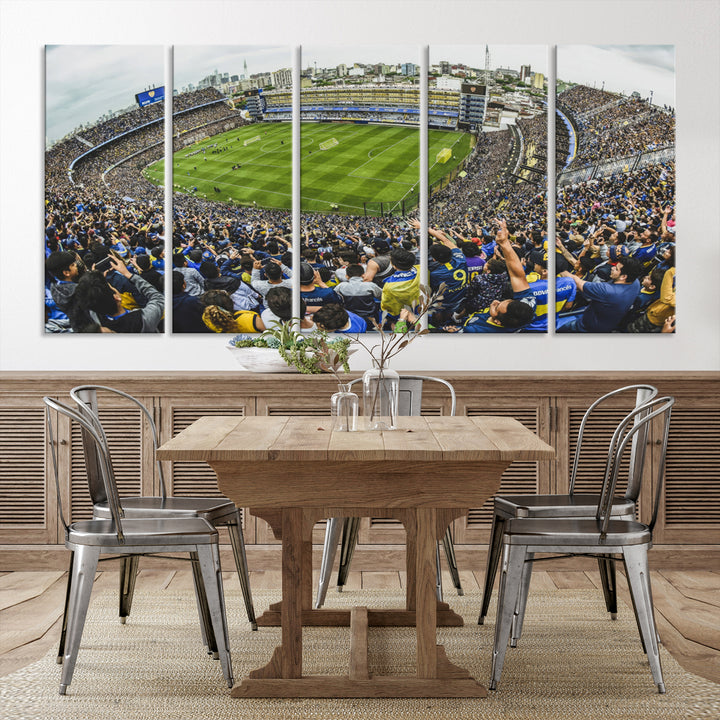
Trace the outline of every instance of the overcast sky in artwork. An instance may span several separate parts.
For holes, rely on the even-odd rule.
[[[557,47],[557,78],[568,82],[579,83],[599,88],[614,92],[619,92],[628,95],[636,91],[644,98],[648,98],[653,91],[653,104],[675,106],[675,62],[674,45],[626,45],[622,46],[562,45]]]
[[[173,52],[174,85],[178,90],[191,84],[197,85],[198,81],[217,71],[222,74],[227,73],[231,76],[245,74],[244,65],[247,61],[247,76],[259,73],[271,72],[284,68],[292,68],[292,50],[287,46],[175,46]]]
[[[310,67],[327,68],[335,68],[342,63],[350,69],[356,63],[372,65],[380,63],[390,65],[409,63],[420,64],[420,58],[421,48],[417,45],[400,44],[394,45],[363,44],[359,45],[303,45],[301,49],[301,65],[303,69]]]
[[[52,143],[81,124],[96,121],[101,115],[127,107],[135,102],[135,93],[164,84],[164,48],[160,46],[137,46],[109,45],[101,46],[58,45],[46,47],[46,137]],[[675,105],[675,68],[674,45],[628,45],[622,46],[562,45],[557,47],[557,77],[562,80],[584,84],[628,95],[635,91],[648,98],[652,90],[654,104]],[[244,46],[175,46],[173,57],[175,88],[181,88],[199,81],[216,70],[233,75],[242,75],[247,61],[247,75],[291,67],[293,54],[290,47]],[[415,45],[368,45],[351,46],[327,45],[302,47],[301,67],[335,67],[340,64],[354,64],[420,62],[421,49]],[[548,50],[546,45],[489,45],[491,68],[505,67],[519,70],[521,64],[530,64],[533,71],[548,74]],[[439,45],[429,45],[430,64],[443,60],[482,68],[485,64],[485,45]]]
[[[135,103],[135,94],[150,88],[162,86],[164,81],[164,51],[162,46],[99,45],[95,46],[69,45],[48,46],[46,48],[46,137],[51,143],[59,139],[81,124],[94,121],[110,110],[115,111]]]
[[[499,45],[487,44],[490,56],[490,69],[494,70],[498,68],[512,69],[519,72],[521,65],[530,65],[532,72],[539,72],[548,75],[548,56],[549,46],[540,44],[536,45],[521,44],[509,45]],[[470,67],[484,69],[486,60],[486,44],[468,45],[430,45],[429,51],[429,59],[430,65],[437,64],[441,61],[447,61],[453,64],[463,64]]]

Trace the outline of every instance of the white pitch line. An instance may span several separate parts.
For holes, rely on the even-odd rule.
[[[385,152],[408,139],[412,137],[412,135],[407,135],[396,142],[382,150],[378,155],[374,156],[350,172],[347,176],[354,177],[353,173],[357,172],[360,169],[366,165],[379,157]]]
[[[348,175],[347,177],[352,177],[355,179],[364,179],[392,184],[399,184],[405,186],[409,185],[412,186],[413,184],[412,182],[402,181],[388,180],[371,176]]]
[[[279,150],[273,151],[263,151],[261,147],[260,152],[258,152],[253,159],[240,164],[252,165],[256,165],[260,167],[272,167],[279,168],[288,167],[285,165],[280,166],[272,165],[266,165],[252,161],[269,154],[280,151]],[[240,154],[241,147],[236,150],[230,150],[228,157],[232,162],[236,159],[241,160],[242,156]],[[227,170],[208,182],[213,182],[217,181],[221,178],[232,173],[232,170]],[[275,132],[274,134],[276,137],[279,133]],[[242,146],[245,148],[248,146]]]
[[[265,189],[261,190],[254,186],[247,186],[224,182],[216,179],[215,181],[207,181],[208,182],[218,182],[219,184],[227,187],[243,189],[252,191],[279,195],[288,197],[292,196],[290,192],[284,192],[268,190]],[[196,180],[206,181],[205,179],[191,176],[190,177]],[[194,195],[192,194],[194,193],[188,192],[184,194]]]
[[[366,162],[356,168],[346,175],[346,177],[351,177],[355,179],[365,179],[378,182],[397,184],[404,186],[410,186],[412,189],[413,183],[405,181],[388,180],[380,178],[374,176],[358,175],[355,174],[359,169],[372,160],[379,156],[379,153],[377,156],[373,156]],[[352,127],[347,130],[355,130],[355,132],[342,134],[343,140],[340,141],[341,144],[354,135],[358,134],[359,131]],[[404,140],[412,136],[407,136],[404,138],[391,145],[384,146],[383,152],[398,144]],[[372,152],[378,148],[377,147],[368,152]],[[351,207],[360,207],[358,206],[348,206]],[[317,134],[321,133],[319,129]]]
[[[301,196],[301,199],[325,204],[331,206],[335,204],[344,206],[345,207],[354,208],[359,210],[363,210],[363,207],[359,206],[351,205],[347,203],[337,203],[329,201],[319,199],[306,196]],[[314,211],[303,211],[307,213],[311,213]]]

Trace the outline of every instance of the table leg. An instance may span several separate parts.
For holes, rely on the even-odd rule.
[[[283,658],[282,663],[282,677],[289,678],[302,677],[302,595],[304,582],[303,573],[303,560],[306,553],[303,532],[303,510],[296,508],[283,509],[282,574],[282,593],[283,601],[281,615]]]
[[[308,573],[307,567],[303,568],[311,560],[305,540],[304,511],[300,508],[287,508],[282,511],[282,601],[279,611],[281,616],[281,645],[275,648],[272,658],[264,667],[250,672],[248,679],[233,688],[231,696],[246,696],[250,688],[257,686],[252,680],[291,679],[298,679],[302,677],[302,617],[305,577]]]
[[[435,533],[436,519],[436,511],[432,508],[419,508],[415,511],[416,519],[416,574],[415,579],[416,599],[417,671],[418,678],[437,678],[436,624],[437,614],[437,600],[435,592],[436,580],[436,547],[437,541]]]

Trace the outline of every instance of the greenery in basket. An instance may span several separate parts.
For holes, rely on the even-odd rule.
[[[310,333],[301,333],[294,329],[294,321],[290,320],[275,325],[258,336],[240,335],[234,337],[228,342],[231,346],[242,348],[268,348],[277,349],[278,353],[289,366],[294,366],[300,373],[309,374],[332,373],[340,384],[339,368],[344,372],[349,372],[348,356],[352,340],[347,337],[337,337],[329,338],[327,331],[315,330]]]

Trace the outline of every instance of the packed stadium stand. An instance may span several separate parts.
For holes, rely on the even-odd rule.
[[[415,86],[373,86],[308,88],[301,90],[301,121],[340,121],[362,123],[379,123],[418,126],[420,121],[419,108],[419,88]]]
[[[60,190],[77,185],[89,187],[101,182],[109,188],[115,185],[127,196],[129,189],[138,192],[142,186],[142,195],[158,197],[159,190],[135,171],[162,157],[164,148],[164,102],[159,102],[152,105],[130,111],[110,120],[95,125],[59,142],[46,152],[46,190]],[[225,96],[212,88],[177,95],[173,100],[173,143],[176,150],[218,133],[238,127],[246,122],[240,113],[228,106]],[[130,189],[127,181],[134,178]]]
[[[262,96],[265,102],[265,109],[263,119],[270,122],[279,122],[284,121],[289,123],[292,119],[292,95],[291,91],[287,89],[275,90],[264,92]]]
[[[570,123],[569,131],[576,133],[577,143],[563,170],[574,170],[618,158],[634,158],[641,154],[674,147],[675,129],[675,118],[673,110],[652,105],[638,97],[628,97],[580,85],[576,85],[558,95],[557,106],[564,124]]]

